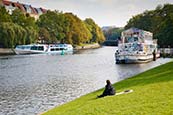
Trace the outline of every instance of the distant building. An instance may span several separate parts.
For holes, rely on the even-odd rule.
[[[118,28],[115,26],[104,26],[100,29],[102,29],[102,31],[107,31],[114,28]]]
[[[45,13],[48,11],[45,9],[41,8],[37,8],[33,7],[30,5],[24,4],[17,2],[13,2],[6,0],[0,0],[0,5],[5,7],[7,11],[11,14],[12,14],[13,10],[18,9],[19,9],[23,12],[30,15],[30,16],[36,18],[34,19],[38,19],[40,15]]]

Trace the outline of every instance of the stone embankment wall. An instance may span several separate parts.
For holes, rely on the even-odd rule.
[[[12,49],[8,48],[0,48],[0,55],[14,55],[15,53]]]
[[[88,49],[92,49],[102,47],[97,43],[93,44],[89,44],[84,46],[75,46],[74,49],[77,50]]]

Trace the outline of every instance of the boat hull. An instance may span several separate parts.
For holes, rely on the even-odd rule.
[[[146,63],[154,60],[153,55],[151,54],[147,54],[149,55],[115,55],[116,63],[117,64],[122,64],[125,63],[123,64],[134,63]],[[156,58],[159,58],[160,56],[159,52],[157,55],[156,53]]]
[[[73,54],[73,51],[68,51],[63,50],[59,51],[50,51],[46,52],[46,54],[53,55],[58,55],[61,54],[59,55],[69,54]]]
[[[24,50],[14,49],[15,53],[18,55],[32,54],[42,54],[46,52],[42,51],[38,51]]]

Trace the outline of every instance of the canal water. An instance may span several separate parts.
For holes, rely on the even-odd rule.
[[[56,106],[63,104],[90,92],[97,90],[105,86],[105,80],[110,79],[112,83],[119,81],[134,75],[165,63],[172,59],[161,58],[154,62],[143,64],[115,64],[114,53],[117,47],[101,47],[103,48],[88,50],[83,50],[72,55],[24,55],[2,56],[0,58],[0,115],[35,115],[42,112],[46,111]]]

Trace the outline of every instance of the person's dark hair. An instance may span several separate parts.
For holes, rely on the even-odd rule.
[[[107,85],[108,84],[111,84],[110,80],[106,80]]]

